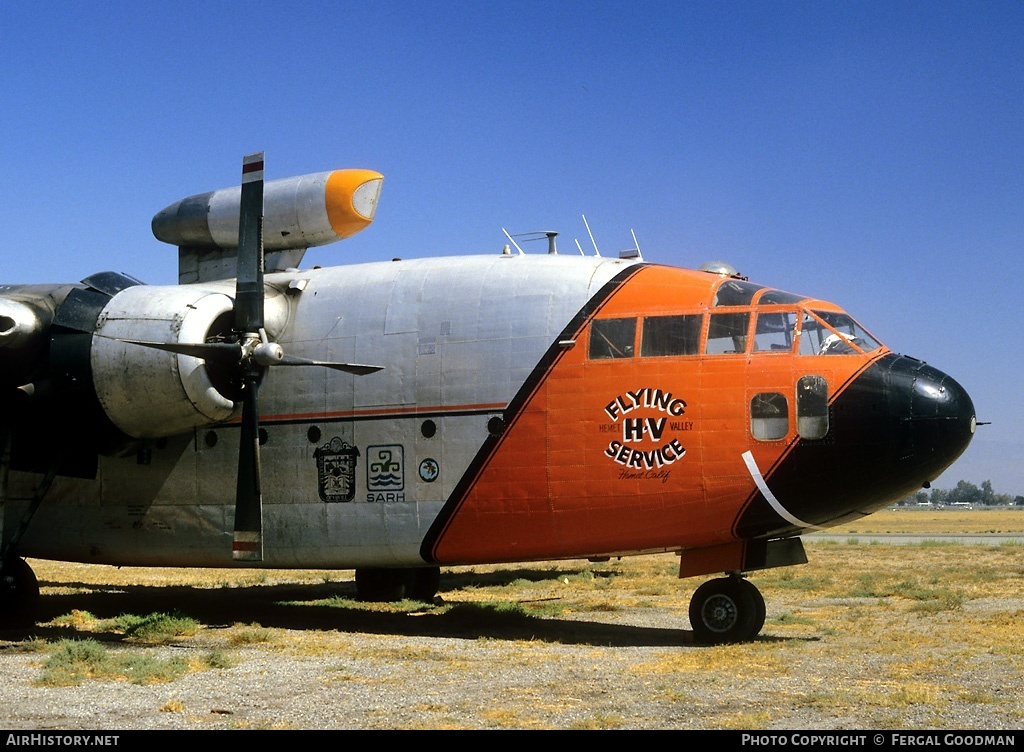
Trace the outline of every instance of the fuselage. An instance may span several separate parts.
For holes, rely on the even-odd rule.
[[[836,305],[756,285],[734,276],[598,257],[514,254],[400,261],[268,274],[268,314],[278,342],[297,357],[383,365],[380,372],[359,377],[326,369],[269,369],[260,390],[265,567],[337,568],[442,565],[604,556],[713,547],[737,541],[783,538],[871,513],[937,477],[967,447],[974,430],[974,407],[959,383],[921,361],[893,354]],[[194,295],[193,310],[233,295],[233,282],[165,287],[136,286],[114,292],[93,337],[91,370],[97,401],[112,421],[138,440],[129,451],[101,453],[93,477],[56,477],[19,546],[24,556],[125,565],[230,566],[239,429],[228,393],[225,410],[170,436],[158,430],[218,386],[176,354],[147,354],[144,369],[107,368],[111,336],[164,324],[124,313],[154,307],[161,296]],[[4,526],[16,526],[40,478],[39,472],[12,472]],[[162,363],[185,382],[180,398],[166,390]]]

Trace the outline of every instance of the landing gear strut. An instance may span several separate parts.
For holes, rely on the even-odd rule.
[[[26,561],[18,556],[18,545],[31,520],[49,489],[56,475],[57,464],[55,460],[34,492],[28,508],[23,515],[18,527],[0,548],[0,628],[19,628],[33,625],[39,598],[39,586],[33,571]],[[0,512],[0,538],[4,537],[3,524],[8,497],[8,481],[10,466],[10,432],[4,428],[0,433]]]
[[[696,641],[703,644],[715,644],[747,641],[755,638],[764,625],[766,610],[763,596],[753,584],[737,575],[707,581],[701,585],[692,596],[689,608],[689,616]]]
[[[356,570],[355,577],[358,598],[363,601],[374,602],[393,602],[407,598],[427,602],[432,601],[438,590],[440,581],[440,569],[436,567],[424,567],[422,568],[365,568]]]

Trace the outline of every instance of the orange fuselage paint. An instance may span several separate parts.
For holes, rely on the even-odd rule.
[[[588,343],[595,320],[687,314],[703,315],[703,337],[707,337],[708,312],[798,311],[810,301],[795,305],[712,307],[716,288],[724,281],[722,276],[659,266],[644,266],[616,289],[573,335],[575,346],[565,346],[527,389],[501,436],[485,449],[465,490],[453,505],[431,551],[435,560],[441,564],[534,560],[670,550],[715,545],[737,539],[732,528],[757,489],[742,455],[749,450],[766,477],[799,438],[791,415],[785,435],[771,440],[755,439],[751,432],[750,403],[755,394],[779,392],[795,403],[795,385],[802,375],[824,376],[833,399],[856,374],[886,350],[842,356],[798,355],[795,347],[790,350],[642,357],[641,326],[637,326],[633,356],[604,359],[589,358]],[[840,311],[835,305],[813,300],[815,310]]]

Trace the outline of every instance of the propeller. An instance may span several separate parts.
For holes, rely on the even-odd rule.
[[[118,341],[215,362],[236,369],[241,389],[242,414],[237,474],[232,558],[237,561],[263,561],[261,470],[259,440],[259,385],[266,368],[273,366],[315,366],[361,375],[383,370],[381,366],[313,360],[287,355],[281,345],[270,341],[265,328],[264,258],[263,248],[264,154],[260,152],[243,157],[240,203],[236,285],[234,308],[234,342],[172,343],[114,338]]]
[[[242,414],[236,487],[235,520],[232,555],[237,561],[263,561],[261,472],[259,440],[259,384],[265,368],[272,366],[319,366],[361,375],[381,370],[380,366],[319,361],[287,355],[279,344],[270,342],[265,329],[265,294],[263,277],[264,261],[262,232],[263,226],[264,153],[260,152],[243,157],[235,302],[234,306],[236,343],[211,343],[195,346],[179,345],[166,348],[176,352],[178,347],[198,348],[194,353],[205,352],[201,357],[216,358],[231,357],[237,359],[241,373]]]

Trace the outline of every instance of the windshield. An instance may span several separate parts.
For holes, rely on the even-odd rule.
[[[816,311],[809,313],[804,313],[801,326],[800,355],[834,355],[866,353],[879,348],[881,344],[847,314],[827,311]]]

